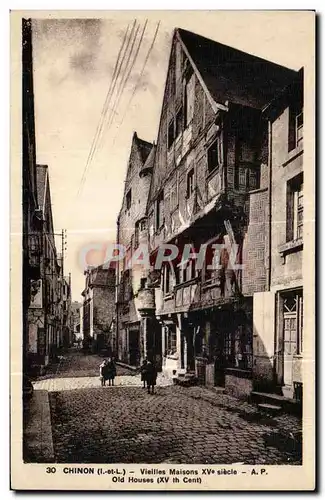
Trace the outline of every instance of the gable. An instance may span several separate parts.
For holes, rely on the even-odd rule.
[[[188,58],[176,31],[174,35],[171,48],[159,125],[155,158],[152,181],[150,191],[149,204],[156,198],[161,187],[179,164],[182,158],[190,147],[190,143],[196,139],[208,122],[214,119],[217,108],[214,110],[212,106],[213,101],[209,95],[206,88],[202,83],[202,79],[198,78],[196,69]]]
[[[256,108],[261,110],[279,92],[291,82],[295,75],[295,71],[258,57],[241,51],[182,29],[178,29],[177,34],[183,45],[184,49],[192,60],[215,102],[224,104],[228,101],[233,103]]]

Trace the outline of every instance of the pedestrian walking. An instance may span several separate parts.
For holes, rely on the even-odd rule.
[[[105,369],[106,371],[107,379],[109,382],[109,386],[114,386],[114,381],[116,374],[116,366],[114,360],[111,358],[109,358],[106,365]]]
[[[151,393],[154,394],[154,386],[156,385],[157,375],[157,370],[154,361],[148,361],[147,363],[146,372],[147,386],[148,390],[148,394],[150,394],[150,390],[151,388]]]
[[[101,385],[102,387],[106,385],[106,369],[107,361],[105,360],[101,363],[100,368],[100,377]]]
[[[147,359],[144,359],[140,369],[141,375],[141,380],[143,383],[143,388],[147,387],[146,386],[147,378]]]

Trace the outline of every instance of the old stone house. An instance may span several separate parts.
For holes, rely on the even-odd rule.
[[[104,264],[95,268],[87,269],[84,274],[86,278],[85,283],[85,288],[82,294],[84,298],[82,309],[82,318],[83,324],[82,328],[84,341],[88,343],[94,352],[99,351],[103,349],[107,349],[109,345],[109,336],[115,315],[115,269]]]
[[[154,145],[139,138],[135,132],[133,136],[127,168],[122,204],[117,223],[117,242],[125,251],[124,259],[118,263],[117,276],[117,294],[116,298],[117,316],[117,338],[119,359],[136,367],[144,357],[150,356],[160,350],[161,340],[161,334],[160,327],[154,315],[148,315],[144,309],[140,311],[139,307],[143,305],[138,296],[139,291],[145,286],[148,272],[143,266],[132,265],[132,258],[142,245],[147,246],[148,240],[147,204],[156,149]]]
[[[303,329],[303,222],[304,203],[303,192],[304,177],[303,154],[303,70],[299,71],[290,85],[281,92],[264,110],[263,119],[268,120],[270,153],[269,160],[269,177],[270,189],[269,193],[270,221],[268,228],[270,235],[268,290],[254,296],[254,308],[259,312],[254,317],[256,336],[259,340],[254,347],[254,356],[256,360],[256,375],[264,381],[264,386],[277,387],[279,392],[290,398],[302,399]]]
[[[261,112],[297,75],[294,71],[180,29],[176,29],[173,38],[154,161],[147,211],[151,256],[156,256],[162,244],[175,244],[179,250],[178,258],[165,262],[160,277],[160,286],[155,288],[155,314],[161,325],[163,370],[180,376],[185,373],[196,374],[203,383],[227,387],[228,392],[245,396],[251,392],[258,368],[253,357],[253,347],[263,340],[255,338],[258,333],[254,329],[254,317],[261,315],[261,303],[254,302],[254,295],[268,290],[268,271],[270,246],[268,230],[270,185],[268,125]],[[203,266],[198,266],[198,254],[205,247]],[[214,245],[223,245],[219,256],[214,253]],[[190,257],[183,258],[185,248],[191,248]],[[242,265],[242,269],[235,269],[233,264]]]
[[[56,249],[53,222],[49,175],[49,168],[45,165],[36,165],[36,178],[38,202],[38,216],[40,220],[40,231],[34,234],[33,243],[38,242],[30,251],[37,257],[38,269],[38,275],[32,280],[31,289],[31,297],[28,312],[28,331],[27,348],[29,364],[33,369],[38,371],[43,369],[57,353],[58,348],[62,347],[62,303],[61,299],[62,287],[61,263]]]

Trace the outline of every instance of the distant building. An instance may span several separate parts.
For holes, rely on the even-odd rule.
[[[147,286],[148,270],[132,265],[132,258],[143,243],[147,248],[148,240],[148,229],[147,206],[156,149],[154,145],[139,138],[135,132],[133,136],[127,168],[123,200],[117,223],[117,243],[125,247],[125,256],[123,262],[118,262],[117,277],[117,320],[116,331],[118,347],[118,356],[120,360],[136,367],[145,357],[155,356],[157,363],[161,366],[161,339],[160,326],[153,313],[149,315],[139,309],[143,307],[143,294],[142,290]],[[140,300],[139,292],[142,297]]]
[[[29,361],[35,371],[42,370],[56,355],[58,350],[62,345],[62,288],[62,263],[57,253],[54,232],[48,167],[44,165],[37,165],[37,189],[39,204],[38,210],[42,228],[38,236],[38,240],[40,244],[39,257],[39,279],[32,280],[32,286],[31,299],[28,311],[28,317],[29,329],[27,346]]]
[[[62,327],[61,334],[62,336],[60,340],[61,344],[66,348],[71,346],[72,342],[73,328],[72,322],[71,307],[71,276],[69,275],[68,277],[64,277],[62,281]]]
[[[107,268],[103,265],[92,269],[88,269],[85,273],[86,281],[84,291],[81,293],[84,298],[82,315],[83,319],[82,331],[84,342],[90,344],[94,352],[103,349],[107,349],[110,345],[109,337],[115,314],[115,269]]]
[[[80,310],[82,307],[82,303],[75,301],[74,300],[71,304],[71,331],[70,342],[71,344],[77,340],[79,338],[81,338],[80,325]]]
[[[79,325],[80,325],[79,330],[80,334],[79,332],[78,338],[82,339],[84,338],[83,327],[83,304],[82,304],[79,311]]]
[[[42,371],[57,355],[64,344],[69,345],[71,289],[71,278],[63,278],[63,256],[57,252],[53,222],[49,170],[48,165],[37,165],[36,157],[33,74],[32,26],[31,19],[22,19],[22,122],[23,170],[22,180],[23,194],[22,199],[23,239],[22,237],[23,258],[23,371],[28,374]]]

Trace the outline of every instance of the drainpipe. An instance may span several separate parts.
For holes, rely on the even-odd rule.
[[[269,254],[268,261],[268,278],[267,283],[268,287],[267,289],[269,292],[271,288],[272,268],[272,165],[272,124],[270,118],[268,121],[268,158],[269,180],[268,193],[269,191],[269,200],[268,229],[268,250]],[[274,350],[272,372],[273,370],[273,384],[276,385],[277,375],[276,376],[277,368],[277,357],[275,354],[277,350],[277,301],[275,305],[274,330]]]

